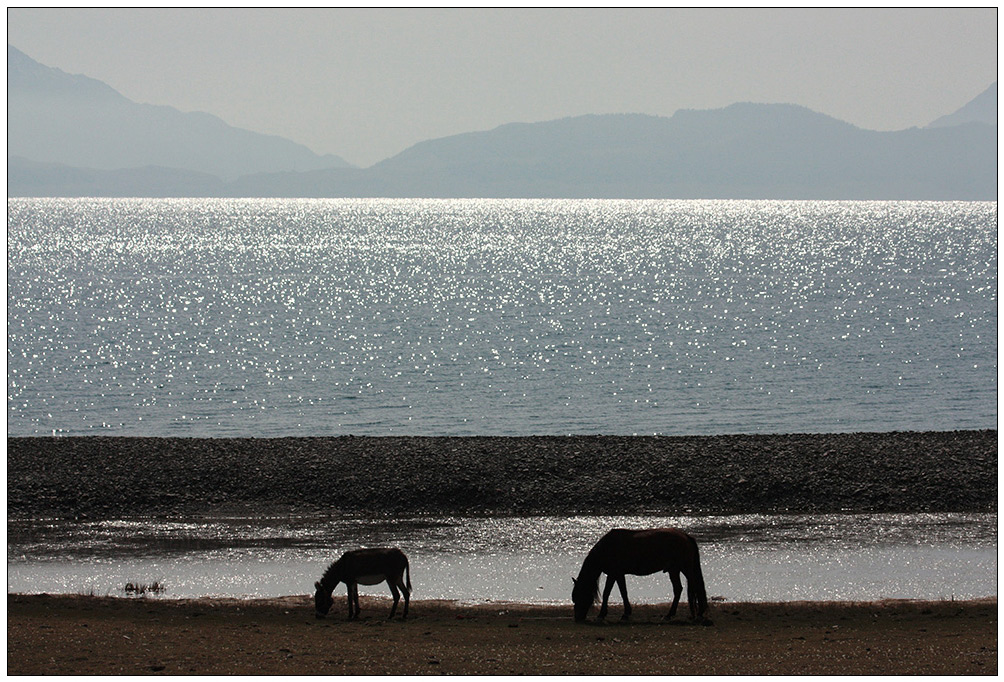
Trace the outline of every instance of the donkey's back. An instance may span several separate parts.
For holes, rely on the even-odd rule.
[[[398,548],[365,548],[345,552],[338,560],[339,571],[345,578],[368,584],[359,578],[381,576],[379,583],[388,576],[398,576],[408,568],[408,560],[405,554]]]

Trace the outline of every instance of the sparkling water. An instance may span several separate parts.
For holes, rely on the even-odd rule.
[[[509,200],[272,200],[8,199],[8,435],[176,436],[646,434],[943,430],[997,427],[997,203]]]
[[[399,546],[408,554],[416,599],[570,603],[571,584],[591,546],[611,527],[679,526],[698,538],[703,573],[710,597],[736,601],[846,600],[978,598],[997,595],[997,514],[988,514],[862,514],[671,517],[633,516],[381,518],[304,516],[263,518],[131,519],[86,522],[8,521],[7,592],[75,593],[123,596],[125,584],[160,585],[166,598],[214,596],[265,597],[308,594],[324,570],[344,550],[362,546]],[[628,576],[629,597],[637,603],[668,602],[673,591],[667,575],[660,573],[645,577]],[[360,586],[361,593],[390,597],[386,585]],[[345,588],[341,585],[338,602],[340,610]]]

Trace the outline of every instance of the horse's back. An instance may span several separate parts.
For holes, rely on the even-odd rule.
[[[690,543],[694,540],[688,533],[676,528],[626,529],[622,528],[615,528],[608,532],[599,542],[615,546],[624,546],[650,544],[667,544]]]
[[[364,548],[346,551],[342,556],[344,558],[348,557],[361,558],[388,558],[392,557],[406,560],[406,557],[402,551],[395,547],[374,547],[372,548]]]
[[[693,540],[686,532],[674,528],[634,529],[615,528],[608,532],[594,547],[592,551],[601,562],[615,572],[643,575],[666,570],[685,561],[695,547]]]

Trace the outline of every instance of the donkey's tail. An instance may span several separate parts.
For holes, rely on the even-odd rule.
[[[406,586],[410,594],[412,591],[412,586],[410,578],[410,566],[408,561],[406,557],[405,562]]]
[[[692,603],[696,600],[698,618],[702,617],[707,609],[707,598],[705,585],[703,575],[700,564],[700,559],[698,547],[696,540],[692,537],[688,537],[693,550],[693,558],[692,575],[688,576],[688,601]]]

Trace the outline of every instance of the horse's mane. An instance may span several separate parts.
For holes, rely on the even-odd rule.
[[[596,554],[596,546],[588,554],[583,563],[577,578],[574,591],[581,594],[586,589],[591,596],[591,600],[595,602],[599,594],[599,578],[602,571],[596,565],[598,561]]]

